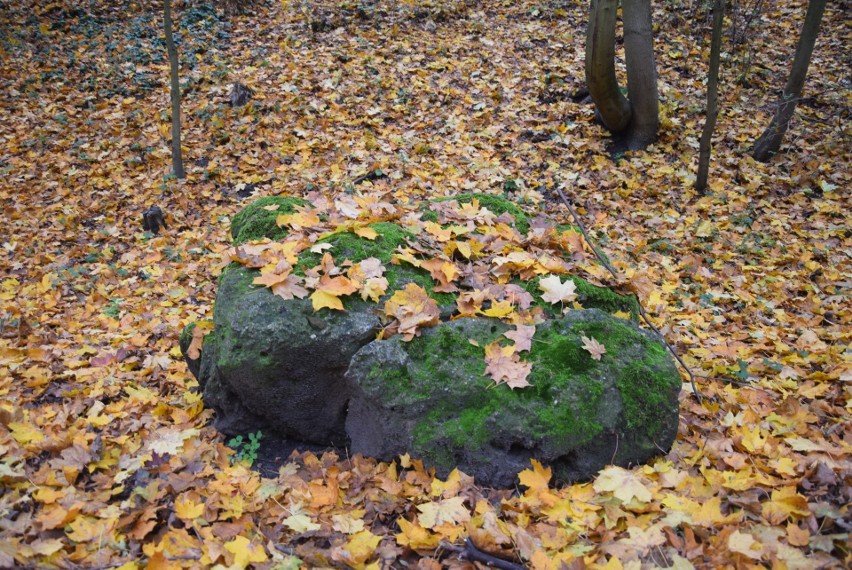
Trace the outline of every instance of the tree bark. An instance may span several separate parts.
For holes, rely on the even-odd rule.
[[[708,77],[706,119],[700,140],[698,169],[695,187],[698,192],[703,194],[707,188],[712,142],[712,138],[715,128],[718,115],[718,82],[724,10],[724,0],[715,0],[713,8],[713,22]]]
[[[757,141],[753,148],[753,157],[758,161],[767,162],[778,152],[793,115],[802,92],[810,61],[826,4],[826,0],[810,0],[801,32],[790,74],[777,108],[776,113],[770,124]]]
[[[628,83],[628,95],[632,113],[628,134],[627,146],[631,149],[642,149],[656,140],[659,126],[659,100],[653,42],[652,17],[650,0],[623,0],[624,44]]]
[[[165,36],[170,68],[171,113],[172,117],[172,151],[173,173],[179,179],[183,179],[185,175],[182,158],[180,124],[180,100],[179,67],[177,52],[174,42],[172,30],[171,0],[164,0],[164,20]]]
[[[586,48],[585,71],[587,85],[591,97],[605,126],[610,132],[617,133],[626,130],[630,124],[631,114],[631,104],[620,91],[615,72],[615,34],[618,0],[592,0],[588,27],[586,37]]]

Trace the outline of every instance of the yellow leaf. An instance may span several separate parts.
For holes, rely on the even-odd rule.
[[[154,433],[152,438],[148,443],[147,447],[152,451],[162,455],[168,454],[175,455],[182,449],[184,441],[189,438],[196,436],[200,431],[194,428],[190,428],[182,431],[171,427],[166,427],[158,430]]]
[[[51,504],[62,498],[66,495],[66,491],[63,489],[54,489],[50,487],[40,487],[32,496],[39,502],[43,504]]]
[[[429,296],[426,290],[414,283],[408,283],[403,290],[398,290],[385,302],[384,311],[387,316],[396,317],[399,321],[399,331],[407,342],[419,333],[418,328],[437,325],[439,321],[440,311],[436,301]]]
[[[431,486],[431,496],[442,496],[445,498],[456,496],[460,490],[461,486],[461,472],[455,467],[444,482],[437,478],[433,479]]]
[[[416,522],[411,522],[401,517],[396,521],[402,532],[394,536],[400,546],[410,547],[413,550],[423,550],[428,551],[434,549],[438,544],[440,540],[439,536],[430,532],[426,529]]]
[[[359,518],[355,518],[349,514],[337,514],[332,516],[332,528],[338,532],[346,534],[354,534],[363,530],[364,530],[364,521]]]
[[[421,512],[418,516],[418,521],[423,528],[431,529],[437,526],[447,524],[456,524],[464,522],[470,519],[470,514],[468,510],[464,505],[464,497],[453,497],[441,501],[425,503],[417,506],[417,509]]]
[[[344,311],[344,308],[341,300],[336,296],[321,290],[315,290],[310,297],[314,310],[318,311],[323,308],[326,308]]]
[[[66,526],[65,532],[68,538],[76,542],[86,542],[101,539],[109,535],[114,521],[86,516],[78,516]]]
[[[650,490],[646,488],[642,479],[635,473],[619,467],[612,466],[600,471],[598,476],[593,485],[594,489],[599,492],[612,492],[613,495],[624,503],[628,503],[634,499],[640,502],[645,503],[649,502],[652,497]]]
[[[181,519],[188,520],[192,520],[201,516],[204,511],[204,504],[195,500],[197,496],[194,497],[195,493],[184,493],[175,500],[175,514]]]
[[[806,517],[811,514],[805,497],[797,493],[796,488],[792,486],[777,489],[772,491],[770,500],[762,503],[762,515],[770,524],[777,525],[792,517],[797,517],[801,518]]]
[[[238,536],[225,544],[223,547],[234,555],[234,565],[240,568],[245,568],[251,563],[259,563],[267,561],[267,555],[262,545],[254,543],[247,538],[242,536]]]
[[[715,228],[711,221],[707,220],[703,220],[698,226],[695,233],[695,236],[700,237],[710,237],[712,234]]]
[[[529,488],[529,491],[539,493],[543,491],[547,491],[552,472],[550,467],[545,468],[541,463],[531,458],[532,470],[528,469],[522,471],[517,475],[521,484]]]
[[[64,548],[64,544],[62,540],[57,538],[58,539],[38,539],[34,541],[29,545],[35,553],[44,556],[49,556],[58,552]]]
[[[741,429],[743,435],[741,441],[742,447],[747,451],[753,453],[762,449],[766,441],[766,438],[761,438],[761,431],[758,425],[751,428],[744,426]]]
[[[514,307],[509,300],[506,300],[493,303],[489,309],[482,311],[483,315],[494,318],[501,318],[505,317],[513,312]]]
[[[20,422],[10,422],[7,427],[12,431],[11,436],[19,443],[23,445],[30,443],[37,443],[45,440],[45,437],[41,430],[33,424]]]
[[[296,514],[286,518],[281,522],[286,526],[297,533],[301,533],[319,530],[321,525],[314,523],[310,517],[304,514]]]
[[[734,531],[728,538],[727,545],[730,550],[747,556],[754,559],[760,559],[763,553],[763,546],[758,542],[756,542],[751,534]]]
[[[370,227],[361,227],[353,229],[353,232],[360,237],[370,240],[375,240],[380,234],[374,229]]]
[[[373,555],[376,548],[381,540],[381,536],[374,535],[368,530],[363,530],[354,535],[343,549],[349,554],[350,562],[356,564],[360,564],[364,562]]]
[[[14,298],[17,294],[17,290],[20,286],[20,281],[14,278],[10,278],[0,282],[0,300],[10,300]]]

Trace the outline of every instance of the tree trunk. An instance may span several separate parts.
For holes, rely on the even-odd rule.
[[[770,124],[755,144],[753,150],[753,157],[758,161],[767,162],[778,152],[795,110],[803,88],[813,50],[826,4],[826,0],[810,0],[789,77],[775,115]]]
[[[624,131],[630,125],[631,113],[630,104],[620,91],[615,74],[615,34],[618,0],[592,0],[588,27],[586,37],[586,49],[585,70],[587,86],[591,97],[606,128],[611,132],[616,133]]]
[[[172,32],[171,0],[164,0],[164,20],[165,36],[170,68],[170,73],[172,128],[172,151],[173,173],[179,180],[185,177],[182,159],[180,128],[180,94],[178,58]]]
[[[632,115],[628,133],[627,147],[631,149],[642,149],[656,140],[659,123],[659,101],[653,43],[652,18],[650,0],[623,0],[624,43],[628,83],[628,95],[632,111]]]
[[[715,0],[713,8],[713,23],[708,77],[706,118],[700,142],[698,170],[695,187],[699,193],[704,194],[707,186],[713,134],[718,116],[718,82],[724,10],[724,0]]]

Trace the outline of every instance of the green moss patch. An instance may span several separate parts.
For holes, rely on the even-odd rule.
[[[332,247],[327,250],[331,253],[339,267],[346,261],[356,263],[372,257],[379,259],[386,268],[385,277],[388,281],[388,293],[401,289],[407,284],[412,282],[424,288],[440,306],[455,306],[456,296],[446,293],[437,293],[433,291],[436,283],[428,271],[403,263],[395,266],[391,260],[398,247],[405,245],[414,235],[395,224],[387,222],[378,222],[368,226],[380,235],[374,240],[361,237],[351,232],[340,232],[317,241],[318,244],[328,244]],[[305,250],[299,257],[295,270],[297,274],[303,275],[306,270],[321,264],[322,254]],[[354,297],[343,297],[344,307]]]
[[[622,295],[608,288],[596,286],[577,276],[568,276],[575,284],[578,302],[585,308],[596,308],[612,314],[619,311],[629,313],[632,320],[636,321],[639,317],[639,308],[637,300],[632,296]],[[543,276],[538,276],[529,281],[524,282],[517,280],[512,281],[522,287],[533,296],[535,303],[543,308],[548,317],[557,318],[562,312],[563,306],[542,301],[542,292],[539,287],[539,283]]]
[[[267,238],[271,240],[278,240],[284,238],[287,234],[287,230],[279,227],[275,222],[279,215],[295,212],[297,206],[307,206],[308,202],[300,198],[273,196],[259,198],[234,216],[231,225],[231,231],[234,245],[238,245],[249,241]],[[274,210],[266,210],[271,206],[279,206]]]

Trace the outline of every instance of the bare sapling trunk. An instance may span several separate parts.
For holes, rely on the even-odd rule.
[[[628,95],[632,111],[627,143],[627,147],[634,150],[644,148],[656,140],[659,126],[659,100],[653,42],[652,17],[650,0],[623,0],[624,43],[628,85]]]
[[[712,139],[718,116],[718,83],[724,10],[724,0],[715,0],[713,7],[713,21],[709,67],[707,85],[707,98],[706,119],[700,140],[698,170],[695,186],[696,190],[702,194],[707,190],[709,167],[711,155]]]
[[[171,113],[172,117],[172,154],[173,172],[176,178],[183,179],[185,175],[182,158],[180,124],[180,94],[178,58],[172,31],[173,27],[171,13],[171,0],[164,0],[164,20],[165,36],[170,68]]]
[[[643,149],[656,140],[659,123],[658,95],[650,0],[623,0],[624,45],[627,71],[628,98],[621,93],[615,73],[615,31],[617,16],[618,0],[591,0],[586,42],[585,74],[590,95],[605,127],[614,134],[615,143],[610,150],[634,150]]]
[[[826,0],[810,0],[789,77],[771,123],[756,142],[753,149],[753,157],[758,161],[767,162],[778,152],[801,95],[824,11],[826,4]]]
[[[589,92],[604,125],[611,132],[616,133],[624,131],[630,125],[631,111],[630,104],[620,91],[615,72],[615,34],[618,0],[592,0],[588,27],[586,37],[586,50],[585,69],[586,81]]]

